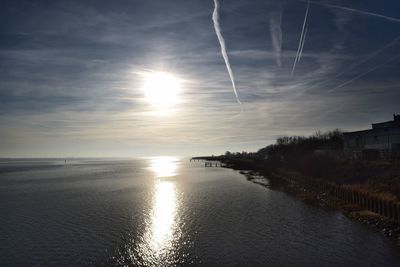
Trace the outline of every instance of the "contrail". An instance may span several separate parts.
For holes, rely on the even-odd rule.
[[[371,16],[382,18],[387,20],[399,23],[400,21],[400,19],[375,13],[370,12],[352,8],[336,5],[324,3],[317,2],[315,1],[311,1],[311,3],[318,5],[331,7],[334,8],[345,10]]]
[[[298,58],[298,62],[300,62],[302,55],[303,50],[306,37],[308,29],[308,25],[305,30],[301,46],[300,52]]]
[[[396,56],[391,58],[388,60],[374,67],[363,73],[362,73],[355,77],[341,84],[330,90],[331,91],[333,91],[342,87],[364,76],[377,69],[382,67],[387,64],[395,60],[400,57],[400,54]]]
[[[300,38],[297,52],[296,56],[292,69],[291,75],[293,76],[298,60],[302,45],[304,36],[305,28],[306,27],[309,10],[310,4],[310,0],[308,0],[307,5],[307,7],[303,23],[302,30]]]
[[[368,61],[385,50],[397,43],[400,39],[400,36],[399,36],[393,40],[389,43],[372,53],[369,56],[362,60],[351,65],[343,71],[333,77],[335,78],[339,77],[344,74],[348,72],[349,70],[354,68]]]
[[[270,21],[270,32],[273,46],[276,53],[276,62],[279,67],[281,67],[281,60],[282,40],[282,30],[281,26],[282,20],[282,11],[281,7],[280,7],[278,12],[275,12],[271,14]]]
[[[331,78],[320,83],[316,85],[310,87],[309,89],[312,89],[318,86],[322,86],[326,84],[327,84],[334,79],[339,77],[347,73],[351,70],[360,65],[366,62],[367,62],[382,52],[386,50],[394,45],[400,40],[400,36],[398,36],[389,43],[372,53],[368,55],[369,56],[359,61],[354,63],[347,67],[342,71],[337,74]]]
[[[225,62],[230,78],[232,83],[232,87],[238,103],[241,104],[241,102],[237,93],[234,76],[230,64],[228,56],[226,50],[225,42],[221,32],[221,29],[219,23],[219,12],[218,14],[219,9],[219,5],[218,0],[214,0],[215,7],[212,15],[212,19],[214,24],[215,31],[219,41],[221,48],[221,52]]]

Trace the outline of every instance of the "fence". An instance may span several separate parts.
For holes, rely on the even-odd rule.
[[[400,202],[386,199],[376,194],[368,193],[359,189],[352,188],[345,185],[330,184],[321,182],[316,180],[304,179],[290,175],[288,180],[292,182],[294,181],[299,182],[308,186],[312,190],[316,192],[323,192],[327,194],[343,201],[347,203],[357,205],[364,209],[371,211],[388,218],[396,222],[396,223],[400,223]]]
[[[337,185],[326,184],[323,191],[330,195],[335,197],[348,203],[357,205],[367,210],[377,213],[390,219],[400,224],[400,203],[396,201],[392,201],[381,197],[377,195],[350,188],[346,188],[345,186]]]

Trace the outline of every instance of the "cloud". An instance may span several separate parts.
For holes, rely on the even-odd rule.
[[[307,47],[296,70],[296,76],[291,78],[290,73],[298,46],[299,25],[304,21],[304,3],[284,2],[278,8],[275,1],[227,1],[219,14],[224,36],[243,104],[243,112],[238,114],[238,109],[216,39],[210,15],[214,7],[212,1],[143,1],[133,0],[126,4],[96,1],[96,5],[80,1],[29,4],[25,8],[5,8],[0,11],[0,44],[0,123],[0,156],[72,156],[123,156],[132,155],[222,153],[227,150],[256,150],[284,134],[312,134],[316,129],[327,130],[332,128],[357,129],[367,125],[366,121],[377,121],[396,110],[399,96],[397,71],[400,63],[397,59],[336,90],[331,89],[383,63],[396,53],[398,44],[376,53],[398,36],[398,24],[383,20],[384,27],[370,16],[359,16],[345,10],[313,6],[307,38]],[[143,102],[142,82],[135,73],[147,69],[176,73],[184,82],[179,104],[162,114]],[[345,69],[353,64],[354,68],[339,76]],[[382,105],[375,105],[377,98]]]
[[[281,60],[282,40],[282,8],[279,4],[277,9],[271,12],[270,21],[270,31],[272,42],[276,55],[276,62],[279,67],[281,67]]]

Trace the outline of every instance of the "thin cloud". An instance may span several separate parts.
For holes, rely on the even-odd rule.
[[[308,1],[314,4],[329,7],[339,9],[357,13],[365,15],[370,16],[381,18],[390,21],[400,23],[400,18],[397,18],[380,14],[352,8],[336,5],[332,4],[324,3],[313,1]],[[301,0],[304,1],[306,0]]]
[[[328,85],[329,82],[333,81],[352,70],[361,65],[369,61],[396,44],[400,40],[400,36],[397,37],[390,42],[372,53],[371,53],[366,57],[363,59],[359,61],[357,61],[347,67],[346,67],[340,72],[336,74],[332,75],[332,77],[326,80],[311,87],[310,89],[317,87],[317,86]],[[342,86],[338,87],[333,89],[333,90],[342,87]]]
[[[345,86],[353,82],[354,81],[359,79],[376,70],[388,64],[393,61],[397,60],[400,56],[400,54],[396,56],[391,58],[380,64],[364,72],[349,80],[341,84],[330,90],[331,91],[333,91],[340,88]]]
[[[271,13],[270,22],[270,31],[272,42],[276,55],[276,62],[279,67],[281,67],[282,63],[281,62],[282,40],[282,7],[279,5],[278,9]]]

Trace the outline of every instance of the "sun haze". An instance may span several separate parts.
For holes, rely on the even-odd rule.
[[[164,107],[171,106],[177,103],[180,94],[182,89],[180,82],[173,74],[165,72],[151,72],[146,74],[145,73],[143,89],[145,96],[146,101],[152,105],[156,107]]]

